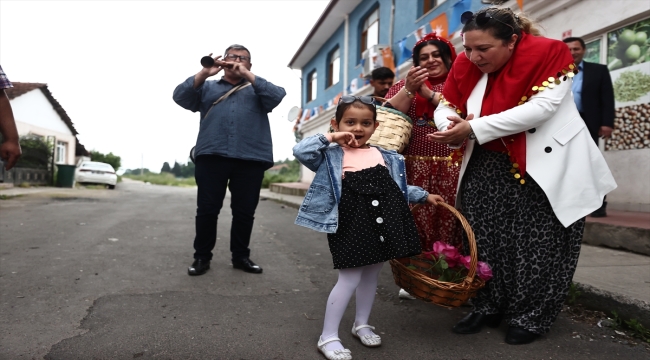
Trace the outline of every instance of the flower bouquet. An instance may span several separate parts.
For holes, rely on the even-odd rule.
[[[456,283],[460,283],[467,277],[471,264],[471,256],[463,256],[455,247],[438,240],[433,245],[433,251],[425,252],[420,257],[421,260],[430,259],[423,270],[432,278],[440,281]],[[482,280],[487,281],[492,278],[492,271],[489,265],[485,262],[477,261],[476,274]],[[415,265],[410,264],[406,267],[413,270],[419,270]]]
[[[473,232],[466,219],[452,206],[441,202],[438,206],[446,208],[458,218],[467,236],[470,256],[463,256],[456,248],[441,241],[436,242],[431,251],[412,257],[390,260],[391,269],[396,284],[416,298],[445,307],[457,307],[463,304],[485,285],[485,281],[493,277],[490,267],[482,262],[478,262],[476,244]]]

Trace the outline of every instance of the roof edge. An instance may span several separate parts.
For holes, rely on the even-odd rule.
[[[327,17],[331,11],[335,6],[339,0],[331,0],[326,8],[318,19],[316,23],[312,28],[298,50],[294,55],[287,66],[292,69],[293,64],[297,59],[300,55],[313,36],[322,24],[322,23]]]

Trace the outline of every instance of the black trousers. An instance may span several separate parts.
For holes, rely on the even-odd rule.
[[[228,188],[231,193],[232,222],[230,236],[230,249],[233,261],[248,258],[250,254],[249,244],[253,226],[255,210],[258,204],[262,182],[267,164],[262,162],[228,158],[215,155],[201,155],[196,158],[195,176],[198,188],[197,198],[196,235],[194,242],[194,259],[212,260],[212,251],[215,247],[217,235],[217,220]]]

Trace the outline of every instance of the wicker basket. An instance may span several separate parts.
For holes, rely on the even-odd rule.
[[[432,260],[420,255],[408,258],[390,260],[391,267],[395,283],[416,298],[448,308],[461,306],[470,298],[474,296],[478,290],[484,286],[485,282],[476,275],[477,259],[477,249],[474,234],[466,219],[453,207],[445,203],[440,203],[439,206],[443,206],[454,214],[460,220],[468,238],[471,260],[468,274],[462,283],[455,283],[439,281],[430,277],[425,270],[430,268],[433,264]],[[408,268],[410,264],[418,269],[416,270]]]
[[[388,150],[396,150],[399,154],[405,149],[409,142],[413,125],[409,116],[397,110],[390,108],[381,106],[377,106],[377,120],[380,124],[368,141],[369,144],[376,145]]]

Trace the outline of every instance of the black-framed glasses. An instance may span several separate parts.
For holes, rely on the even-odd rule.
[[[369,96],[361,96],[343,95],[339,100],[337,106],[341,104],[342,103],[348,103],[346,104],[352,103],[357,100],[365,104],[370,105],[376,106],[375,102],[373,97]]]
[[[250,61],[251,58],[247,56],[243,56],[232,54],[226,54],[225,57],[225,59],[232,61],[234,61],[238,59],[241,61],[246,61],[246,62]]]
[[[471,11],[465,11],[461,16],[461,23],[464,25],[473,20],[473,18],[478,26],[482,26],[486,25],[489,20],[491,19],[496,21],[511,28],[513,35],[515,31],[514,27],[496,18],[488,12],[484,12],[479,14],[475,16]]]

